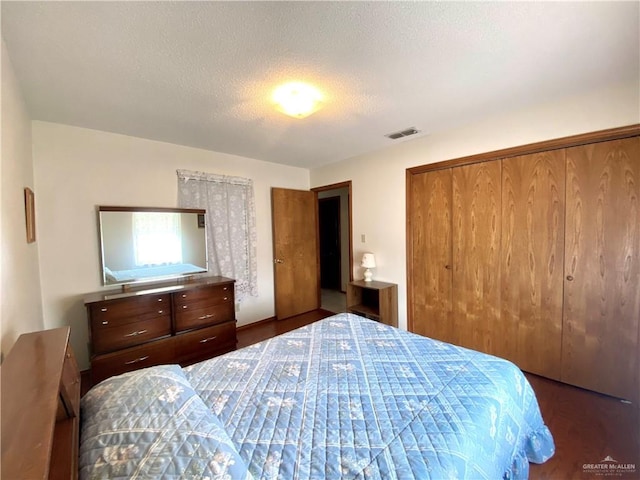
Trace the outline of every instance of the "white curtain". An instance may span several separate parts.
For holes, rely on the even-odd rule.
[[[178,170],[178,202],[180,207],[206,209],[207,246],[209,270],[212,274],[236,279],[236,300],[241,301],[246,295],[257,296],[257,278],[255,209],[253,183],[251,179],[183,170]]]

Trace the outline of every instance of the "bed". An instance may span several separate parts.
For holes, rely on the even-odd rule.
[[[87,393],[81,403],[80,478],[334,479],[500,479],[528,479],[529,462],[542,463],[554,454],[553,438],[542,419],[533,390],[519,369],[505,360],[423,337],[350,314],[339,314],[249,347],[184,368],[174,365],[153,367],[104,380]]]

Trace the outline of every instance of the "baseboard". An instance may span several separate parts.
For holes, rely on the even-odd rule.
[[[240,326],[237,327],[236,330],[243,330],[247,328],[254,327],[261,324],[266,323],[272,322],[278,319],[274,316],[263,319]]]

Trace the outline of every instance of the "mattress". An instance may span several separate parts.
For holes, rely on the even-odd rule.
[[[112,378],[97,386],[83,398],[83,423],[81,439],[81,478],[106,478],[113,473],[113,465],[104,449],[136,444],[138,450],[117,456],[122,476],[131,478],[190,477],[195,471],[200,478],[308,479],[396,479],[521,479],[528,478],[529,462],[543,463],[554,454],[553,438],[542,419],[533,390],[519,369],[508,361],[406,332],[351,314],[341,314],[228,354],[182,369],[177,366],[156,367]],[[153,403],[170,397],[168,390],[174,393],[169,413]],[[212,458],[227,458],[222,466],[209,467]],[[177,414],[200,419],[194,423],[178,420]],[[149,375],[158,379],[147,394]],[[130,405],[140,405],[140,412],[131,413]],[[185,405],[196,408],[193,414]],[[155,466],[152,474],[147,466]]]

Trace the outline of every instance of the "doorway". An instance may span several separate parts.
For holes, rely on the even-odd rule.
[[[351,181],[312,189],[318,195],[318,222],[321,298],[321,308],[336,313],[346,312],[346,291],[348,283],[352,280],[352,266],[351,202]]]

